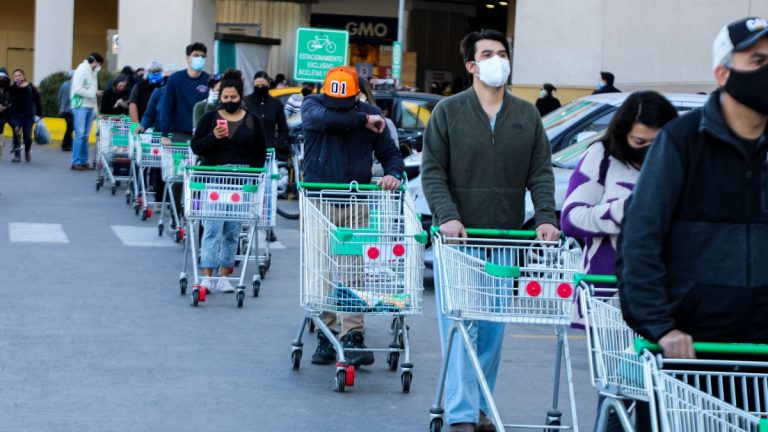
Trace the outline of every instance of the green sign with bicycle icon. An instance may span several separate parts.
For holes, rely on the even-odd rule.
[[[347,65],[348,59],[348,42],[349,36],[348,31],[327,29],[302,27],[297,29],[294,74],[294,80],[298,82],[322,82],[327,72],[334,67]]]

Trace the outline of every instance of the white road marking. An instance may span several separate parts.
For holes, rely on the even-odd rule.
[[[158,230],[156,226],[148,227],[124,226],[113,225],[111,228],[115,234],[125,246],[136,247],[180,247],[166,235],[158,236]]]
[[[69,243],[69,240],[61,224],[41,223],[8,223],[10,242],[52,243]]]
[[[286,250],[287,248],[282,242],[278,241],[270,243],[270,250]],[[259,240],[259,249],[265,249],[265,241],[262,237]]]

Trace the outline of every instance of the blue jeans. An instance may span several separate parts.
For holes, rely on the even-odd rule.
[[[201,243],[201,267],[205,269],[213,269],[219,267],[234,267],[239,235],[241,231],[241,222],[226,221],[218,220],[204,220],[203,225],[204,231]]]
[[[479,411],[489,414],[487,402],[481,393],[480,386],[462,340],[461,335],[457,332],[454,337],[445,383],[445,417],[448,424],[465,423],[477,423],[479,419]],[[499,368],[505,324],[483,321],[474,321],[472,326],[468,328],[470,337],[474,343],[478,358],[491,392],[493,392]],[[443,358],[445,358],[449,331],[453,321],[443,314],[441,308],[442,282],[440,276],[441,267],[438,259],[435,264],[435,288],[439,328],[441,339]],[[499,256],[491,256],[490,261],[500,264],[506,264],[509,260]],[[475,255],[479,250],[475,249],[470,254]]]
[[[73,108],[73,114],[75,134],[71,158],[71,165],[84,165],[88,163],[88,140],[94,117],[94,108]]]

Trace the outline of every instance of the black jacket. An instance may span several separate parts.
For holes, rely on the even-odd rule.
[[[613,85],[611,84],[612,85],[607,85],[599,89],[594,90],[592,94],[594,95],[598,94],[611,93],[618,93],[622,91],[620,90]]]
[[[258,118],[247,112],[244,121],[230,137],[218,139],[213,135],[213,130],[216,126],[216,121],[221,118],[217,111],[209,111],[204,114],[197,125],[190,145],[194,153],[202,158],[203,165],[213,166],[230,164],[247,165],[251,167],[260,168],[264,166],[266,158],[266,140],[262,126]]]
[[[535,105],[539,112],[542,117],[551,112],[561,107],[561,103],[558,99],[551,95],[547,95],[547,96],[537,99]]]
[[[719,92],[714,92],[704,106],[668,124],[658,135],[648,154],[625,216],[619,244],[617,270],[623,315],[628,324],[641,335],[656,341],[673,329],[684,331],[700,341],[768,342],[768,209],[767,140],[765,134],[757,143],[754,152],[730,130],[722,116]]]
[[[288,136],[288,128],[283,107],[279,100],[268,95],[266,98],[260,98],[255,94],[251,94],[245,98],[246,106],[248,111],[256,115],[261,121],[267,136],[268,143],[268,147],[275,148],[277,153],[285,155],[289,153],[289,149],[287,140]]]
[[[31,82],[28,86],[22,87],[15,85],[10,86],[8,91],[10,95],[11,104],[10,111],[10,115],[11,121],[31,118],[37,116],[41,118],[43,114],[40,94],[35,86]]]
[[[381,115],[381,109],[367,103],[359,103],[351,110],[327,108],[323,104],[323,95],[310,95],[305,98],[301,108],[302,121],[305,141],[304,180],[310,182],[348,183],[356,181],[362,184],[370,182],[372,177],[372,152],[382,164],[385,174],[401,178],[404,167],[403,158],[398,148],[394,145],[387,129],[378,134],[365,127],[367,114]]]

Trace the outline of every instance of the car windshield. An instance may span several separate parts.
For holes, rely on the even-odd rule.
[[[581,100],[576,100],[561,107],[545,116],[542,120],[546,132],[549,139],[559,135],[575,122],[590,115],[604,104],[596,102]]]
[[[596,142],[599,142],[603,137],[605,133],[599,133],[553,154],[552,159],[553,166],[566,169],[574,169],[589,147]]]

